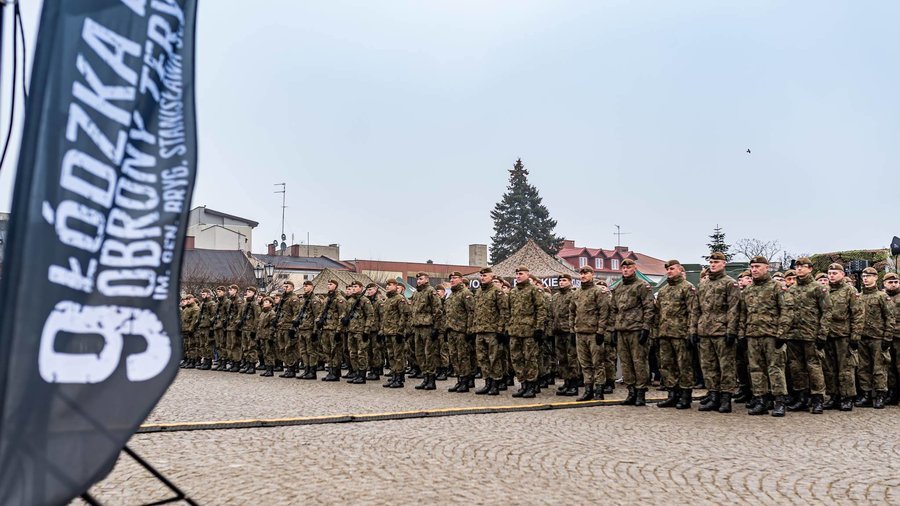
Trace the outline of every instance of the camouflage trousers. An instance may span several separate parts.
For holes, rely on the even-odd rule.
[[[411,367],[415,368],[419,365],[416,360],[415,345],[415,335],[413,335],[404,339],[404,348],[405,356]]]
[[[540,367],[539,374],[546,377],[553,378],[557,377],[558,369],[555,345],[555,341],[551,334],[548,333],[539,343]]]
[[[415,339],[415,352],[416,360],[423,374],[435,374],[438,367],[440,367],[441,359],[440,353],[443,341],[440,337],[432,338],[432,327],[428,326],[414,327]]]
[[[293,367],[298,361],[297,353],[298,351],[296,333],[292,337],[293,331],[289,329],[278,329],[276,339],[280,357],[283,362],[285,367]]]
[[[195,334],[195,338],[197,343],[198,353],[198,357],[211,361],[213,354],[214,337],[210,328],[206,327],[207,328],[200,328]]]
[[[256,337],[256,332],[247,331],[243,331],[241,337],[241,347],[240,351],[241,357],[234,360],[245,360],[250,363],[255,364],[257,363],[259,358],[258,353],[258,343]]]
[[[807,391],[813,395],[821,395],[825,393],[825,382],[822,362],[826,352],[817,350],[814,341],[790,340],[788,344],[787,357],[792,389],[796,392]]]
[[[606,381],[605,369],[606,363],[605,357],[606,351],[609,347],[605,344],[598,346],[596,343],[596,336],[592,333],[578,333],[576,336],[576,359],[580,367],[585,386],[594,385],[602,386]]]
[[[475,349],[478,363],[485,379],[499,380],[507,373],[506,357],[503,353],[502,346],[497,338],[497,334],[493,333],[478,333],[476,337]]]
[[[276,340],[271,337],[267,337],[261,341],[263,352],[264,359],[267,366],[274,366],[279,356],[277,348]]]
[[[864,338],[860,341],[859,352],[859,363],[857,371],[857,376],[859,389],[864,392],[878,391],[883,392],[887,390],[887,376],[890,359],[889,351],[881,351],[882,339]]]
[[[405,338],[402,334],[398,335],[386,336],[387,342],[390,345],[391,351],[389,355],[391,360],[390,367],[391,372],[395,374],[401,374],[404,372],[406,365],[406,347]]]
[[[387,348],[386,344],[386,340],[384,336],[376,336],[376,338],[369,341],[367,350],[368,354],[368,360],[370,367],[374,368],[377,367],[381,367],[384,363]]]
[[[749,372],[749,365],[747,347],[747,340],[745,339],[739,341],[736,347],[736,378],[740,387],[749,389],[751,384]]]
[[[623,382],[626,386],[634,387],[636,389],[647,389],[650,378],[648,357],[649,345],[649,339],[646,344],[640,345],[639,338],[640,331],[624,331],[618,331],[618,353],[622,368]]]
[[[445,332],[440,338],[441,342],[440,355],[440,366],[444,368],[448,368],[451,364],[450,359],[450,348],[449,337]]]
[[[705,383],[709,391],[720,392],[733,392],[736,387],[736,351],[734,345],[728,346],[724,337],[710,337],[701,337],[699,347],[701,368]]]
[[[470,342],[466,337],[465,333],[448,330],[449,351],[450,357],[450,363],[459,376],[468,376],[474,374],[473,366],[474,342]]]
[[[510,355],[513,366],[513,371],[521,383],[537,380],[540,367],[540,354],[538,342],[532,337],[514,336],[510,336]]]
[[[348,332],[349,363],[352,369],[356,371],[367,371],[369,367],[368,358],[368,352],[369,338],[367,334],[362,332]]]
[[[225,356],[229,361],[236,362],[240,362],[242,354],[241,349],[241,332],[237,330],[226,330],[226,345]]]
[[[182,332],[182,340],[183,338],[182,347],[183,353],[182,358],[187,359],[192,359],[196,358],[195,354],[196,346],[195,338],[193,332]]]
[[[616,369],[618,358],[618,352],[616,347],[609,346],[605,346],[604,355],[605,353],[605,373],[607,382],[611,382],[615,380],[616,376]]]
[[[900,340],[895,338],[892,343],[891,356],[891,366],[889,366],[889,388],[894,389],[900,388]],[[900,317],[900,315],[896,316]]]
[[[297,330],[298,346],[298,356],[300,361],[306,366],[316,366],[320,358],[320,349],[318,337],[312,329]]]
[[[751,388],[754,396],[759,396],[770,394],[777,396],[783,396],[787,394],[787,388],[785,378],[786,346],[775,347],[775,337],[748,337],[747,341],[748,357],[748,365],[751,382]]]
[[[659,365],[665,387],[672,389],[677,387],[686,390],[692,388],[694,379],[691,349],[687,339],[681,338],[660,337],[658,340],[659,344]]]
[[[319,344],[321,348],[322,356],[329,367],[338,368],[342,366],[342,338],[340,332],[333,330],[323,330],[319,332]]]
[[[823,364],[826,386],[826,391],[830,396],[851,397],[856,395],[855,371],[858,364],[858,352],[854,351],[849,348],[850,337],[829,337],[825,349],[825,360]]]
[[[578,372],[578,360],[577,347],[575,333],[571,334],[564,332],[557,332],[555,335],[556,356],[558,363],[558,368],[559,376],[565,380],[569,380],[576,379]]]
[[[222,328],[218,328],[213,331],[215,350],[214,348],[214,352],[218,357],[218,361],[227,361],[228,359],[226,348],[226,331]]]

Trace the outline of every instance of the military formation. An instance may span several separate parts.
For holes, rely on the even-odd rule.
[[[621,261],[622,280],[610,289],[587,265],[580,269],[577,289],[570,275],[559,276],[555,294],[522,266],[517,267],[513,284],[496,277],[490,267],[480,270],[478,288],[471,289],[460,271],[435,287],[427,273],[417,273],[415,293],[408,299],[401,284],[388,280],[382,294],[377,285],[354,282],[341,291],[337,280],[328,281],[326,295],[314,294],[312,282],[304,282],[298,294],[291,280],[284,283],[281,291],[267,295],[233,285],[184,296],[181,315],[185,354],[180,367],[313,380],[362,384],[385,377],[384,388],[404,388],[406,378],[421,380],[414,389],[428,391],[437,389],[437,382],[457,378],[448,391],[493,396],[512,389],[511,397],[534,398],[562,380],[554,393],[581,401],[602,400],[616,389],[617,364],[627,393],[622,405],[645,406],[651,382],[651,364],[657,364],[666,399],[656,404],[659,408],[692,409],[695,378],[702,376],[707,392],[700,400],[699,411],[729,413],[733,403],[744,403],[749,415],[784,416],[787,411],[821,414],[828,409],[850,411],[855,407],[884,408],[900,399],[900,323],[900,276],[886,272],[879,290],[877,272],[871,267],[863,271],[861,293],[847,280],[843,265],[831,264],[826,273],[813,274],[813,262],[801,257],[787,273],[770,274],[767,258],[754,257],[736,280],[725,273],[726,256],[714,251],[697,287],[686,280],[683,266],[675,259],[665,263],[667,279],[657,291],[637,276],[633,260]]]

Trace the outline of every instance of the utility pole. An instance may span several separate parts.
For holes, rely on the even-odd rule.
[[[286,237],[284,229],[285,218],[286,200],[286,183],[276,183],[275,186],[280,186],[283,188],[274,192],[275,193],[282,193],[282,211],[281,234],[281,249],[283,253],[286,249],[286,242],[285,244]]]
[[[615,226],[617,230],[613,235],[617,236],[617,246],[621,246],[621,236],[624,235],[630,235],[630,233],[628,232],[621,232],[621,228],[620,225],[613,225]]]

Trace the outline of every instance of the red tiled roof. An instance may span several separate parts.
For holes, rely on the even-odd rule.
[[[454,271],[459,271],[464,275],[480,271],[481,267],[475,266],[446,264],[411,262],[382,261],[374,260],[356,260],[351,262],[347,261],[346,263],[355,265],[358,270],[363,271],[388,271],[410,273],[414,273],[420,271],[437,274],[448,274]]]
[[[636,260],[635,260],[638,270],[645,274],[654,275],[666,275],[665,263],[664,261],[650,256],[638,253],[634,253]]]

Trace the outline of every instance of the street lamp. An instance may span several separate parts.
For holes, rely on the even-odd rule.
[[[271,279],[274,275],[275,267],[272,263],[267,263],[265,266],[265,271],[267,279]]]
[[[263,277],[264,275],[264,268],[261,264],[257,264],[254,268],[254,275],[257,282],[257,287],[261,288],[265,286]]]

